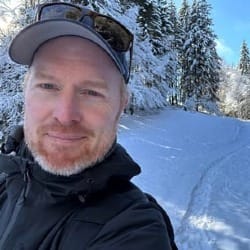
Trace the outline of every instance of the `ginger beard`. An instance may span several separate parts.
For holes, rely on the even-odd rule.
[[[89,167],[90,167],[103,160],[105,156],[112,146],[113,142],[115,141],[117,128],[117,124],[114,124],[113,128],[107,129],[97,136],[94,131],[76,125],[69,127],[64,127],[58,124],[48,125],[41,126],[37,128],[35,137],[30,134],[27,120],[25,119],[24,127],[25,139],[29,149],[31,152],[34,158],[38,163],[42,169],[53,174],[65,176],[69,176],[80,172]],[[67,145],[59,143],[48,137],[48,132],[52,132],[69,133],[74,133],[83,134],[85,137],[74,144]]]

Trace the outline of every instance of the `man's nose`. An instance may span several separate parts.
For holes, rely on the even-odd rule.
[[[80,105],[77,99],[74,95],[75,94],[67,93],[63,93],[59,95],[56,104],[55,102],[54,113],[54,118],[63,125],[66,126],[72,125],[73,123],[80,122],[81,118],[81,114],[79,105]]]

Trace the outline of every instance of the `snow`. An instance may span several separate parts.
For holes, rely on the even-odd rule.
[[[170,216],[175,229],[176,241],[181,250],[207,250],[213,249],[228,250],[243,250],[250,249],[250,144],[250,122],[229,118],[218,117],[172,109],[166,109],[155,114],[139,115],[132,116],[124,115],[121,120],[119,131],[118,141],[122,144],[142,168],[142,174],[134,178],[134,182],[145,191],[154,195]]]
[[[238,69],[235,69],[224,66],[224,69],[222,73],[221,81],[220,85],[221,85],[219,93],[219,97],[221,101],[222,111],[226,114],[233,114],[244,119],[250,119],[250,113],[249,109],[250,105],[250,80],[249,75],[242,75]]]

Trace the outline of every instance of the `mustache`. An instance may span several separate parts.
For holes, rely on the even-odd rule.
[[[55,132],[65,134],[78,134],[87,135],[91,136],[94,135],[94,131],[91,129],[81,125],[77,124],[73,124],[68,126],[62,125],[58,123],[54,123],[52,124],[44,125],[39,127],[38,129],[38,133],[41,134],[45,134],[49,132]]]

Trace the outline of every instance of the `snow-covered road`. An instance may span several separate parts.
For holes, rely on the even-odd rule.
[[[228,118],[211,117],[206,115],[185,112],[178,110],[165,110],[155,114],[148,115],[124,116],[121,122],[119,140],[142,167],[143,173],[134,180],[142,189],[155,195],[164,208],[168,211],[175,228],[177,243],[180,249],[205,250],[215,249],[228,250],[246,250],[250,248],[250,123]]]

